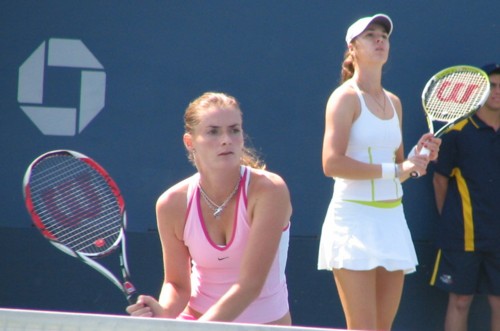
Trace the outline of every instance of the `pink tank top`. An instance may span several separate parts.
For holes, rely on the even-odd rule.
[[[188,206],[184,231],[184,241],[189,250],[192,260],[192,268],[191,283],[192,291],[189,306],[199,312],[204,313],[238,280],[241,260],[246,247],[250,230],[247,212],[247,190],[250,177],[250,167],[241,167],[241,179],[237,194],[237,201],[233,232],[232,236],[227,245],[221,246],[214,243],[210,238],[206,229],[200,206],[199,174],[193,175],[187,194]],[[288,300],[288,294],[285,275],[285,269],[289,240],[289,225],[283,232],[279,248],[264,286],[258,298],[247,307],[234,321],[241,323],[269,323],[282,317],[289,311]]]

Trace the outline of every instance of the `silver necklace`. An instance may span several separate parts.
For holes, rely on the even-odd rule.
[[[217,219],[218,219],[220,215],[225,208],[226,206],[236,193],[238,189],[241,177],[240,177],[231,193],[229,195],[223,202],[220,206],[214,202],[209,197],[203,189],[200,184],[198,185],[202,196],[209,208],[213,210],[213,216]]]
[[[377,99],[373,96],[371,94],[367,93],[375,102],[379,107],[380,108],[381,108],[383,113],[385,114],[386,104],[386,97],[384,92],[383,94],[384,100],[383,105],[379,103]]]

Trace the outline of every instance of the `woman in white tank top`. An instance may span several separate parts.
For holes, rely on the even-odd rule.
[[[335,180],[333,196],[323,226],[319,248],[318,269],[332,270],[349,329],[370,330],[390,330],[398,308],[404,281],[404,274],[414,271],[418,262],[401,204],[402,191],[401,182],[409,178],[411,172],[416,171],[424,175],[429,161],[436,158],[440,142],[430,134],[423,135],[419,141],[416,155],[405,160],[402,137],[402,108],[399,98],[382,87],[382,68],[389,56],[389,39],[393,26],[391,19],[382,13],[356,21],[348,30],[346,37],[347,49],[342,69],[342,84],[330,96],[326,108],[323,148],[323,170],[325,175]],[[417,155],[424,143],[432,151],[429,157]]]

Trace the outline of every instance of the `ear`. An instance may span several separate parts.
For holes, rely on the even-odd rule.
[[[183,136],[183,141],[185,146],[187,150],[191,152],[193,149],[192,142],[192,138],[191,134],[187,133],[186,132]]]

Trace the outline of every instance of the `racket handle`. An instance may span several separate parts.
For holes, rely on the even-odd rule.
[[[430,155],[430,150],[425,147],[422,147],[421,151],[420,151],[419,155]]]
[[[419,155],[428,155],[430,154],[430,150],[425,147],[422,147],[421,151],[420,151]],[[418,171],[414,171],[410,173],[410,176],[413,178],[417,178],[421,176],[421,175]]]
[[[123,284],[123,293],[124,293],[127,300],[131,305],[136,303],[138,298],[139,294],[136,290],[135,286],[128,280],[128,276],[124,276],[127,278]]]
[[[127,296],[127,299],[130,305],[137,303],[137,301],[139,294],[136,292],[135,292],[131,293],[131,294]]]

